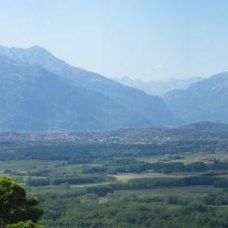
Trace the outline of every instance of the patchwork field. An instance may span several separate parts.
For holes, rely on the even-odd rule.
[[[50,143],[39,142],[30,144],[4,144],[0,150],[0,176],[10,176],[15,179],[26,188],[29,197],[35,197],[40,201],[40,206],[44,211],[44,215],[40,223],[47,227],[133,227],[171,227],[195,227],[227,227],[222,224],[228,224],[228,170],[228,157],[226,151],[207,151],[203,141],[199,151],[195,147],[195,141],[188,145],[187,150],[180,151],[179,144],[156,145],[150,144],[122,144],[54,142]],[[184,142],[181,146],[185,147]]]

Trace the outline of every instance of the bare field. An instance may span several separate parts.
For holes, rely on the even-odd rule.
[[[189,174],[184,174],[180,173],[176,174],[170,174],[156,173],[152,173],[154,172],[148,173],[149,172],[145,173],[121,173],[114,175],[110,175],[115,178],[116,178],[117,181],[125,181],[133,179],[148,178],[155,178],[170,177],[181,178],[187,176],[192,176]]]

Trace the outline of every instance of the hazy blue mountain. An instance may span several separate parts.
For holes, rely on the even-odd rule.
[[[209,78],[193,84],[185,90],[177,90],[169,92],[163,96],[164,100],[173,113],[180,117],[185,121],[189,122],[206,121],[211,121],[228,122],[228,72],[224,72],[213,76]]]
[[[173,125],[174,121],[176,123],[172,115],[164,104],[162,100],[158,97],[150,96],[150,97],[141,91],[128,87],[122,85],[106,78],[98,74],[81,69],[73,67],[67,64],[66,63],[50,54],[49,52],[42,48],[34,47],[30,49],[19,49],[13,48],[13,50],[5,48],[5,52],[13,59],[23,59],[24,62],[31,64],[38,64],[42,66],[48,70],[65,78],[66,78],[78,86],[80,85],[87,89],[95,91],[100,93],[108,97],[122,106],[127,108],[129,111],[137,113],[148,120],[154,125]]]
[[[56,58],[44,49],[37,47],[29,49],[21,49],[0,47],[0,78],[1,82],[0,87],[0,131],[64,131],[87,130],[97,130],[112,129],[126,127],[165,126],[173,125],[177,123],[176,119],[171,114],[162,100],[158,97],[150,96],[139,90],[127,87],[112,81],[100,75],[70,66],[63,61]]]
[[[85,130],[92,130],[109,129],[121,127],[138,126],[149,125],[148,121],[136,114],[130,112],[109,99],[100,94],[88,90],[82,87],[73,86],[67,81],[39,66],[20,64],[11,61],[5,58],[0,57],[0,108],[0,131],[38,131]],[[116,116],[119,118],[114,118]]]
[[[148,94],[160,96],[170,91],[178,89],[185,89],[193,83],[197,82],[203,79],[204,78],[198,77],[194,77],[186,79],[172,79],[165,81],[144,81],[137,79],[132,79],[126,76],[122,76],[124,77],[112,79],[119,82],[124,85],[128,86],[142,90]]]

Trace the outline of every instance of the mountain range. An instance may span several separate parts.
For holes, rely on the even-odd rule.
[[[176,116],[180,118],[185,122],[189,123],[201,121],[226,122],[224,123],[228,123],[228,72],[225,72],[214,75],[207,79],[202,80],[191,85],[187,89],[170,91],[163,96],[164,100],[170,109]]]
[[[147,94],[140,90],[126,86],[93,72],[71,66],[53,55],[45,49],[37,46],[27,49],[1,47],[0,48],[0,77],[1,81],[0,88],[0,131],[67,131],[90,130],[101,130],[131,127],[164,126],[172,126],[181,123],[169,110],[161,98]]]
[[[202,77],[193,77],[186,79],[172,79],[165,81],[145,81],[137,79],[132,79],[126,76],[124,76],[120,78],[114,78],[113,80],[117,81],[127,86],[128,86],[142,90],[148,94],[152,95],[161,96],[166,93],[173,90],[180,89],[185,89],[191,85],[191,84],[199,81],[203,79]]]

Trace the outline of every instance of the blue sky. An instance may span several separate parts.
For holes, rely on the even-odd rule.
[[[186,78],[194,76],[209,76],[219,72],[228,70],[228,0],[222,0],[63,0],[0,0],[0,45],[22,47],[30,47],[34,45],[38,45],[46,48],[59,57],[73,65],[97,72],[109,77],[120,77],[124,75],[145,80],[165,80],[169,78]]]

